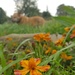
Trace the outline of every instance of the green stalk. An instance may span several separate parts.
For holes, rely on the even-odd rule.
[[[3,69],[6,65],[6,60],[3,53],[3,46],[4,45],[0,44],[0,53],[1,65]],[[5,70],[4,75],[6,75],[6,71]]]
[[[61,49],[54,54],[49,57],[39,65],[45,65],[49,63],[50,61],[57,60],[57,59],[61,53],[62,51],[66,50],[75,46],[75,43],[72,43],[72,44],[66,47]]]
[[[6,66],[2,69],[0,71],[0,75],[2,75],[3,71],[4,72],[13,65],[21,61],[21,60],[31,57],[29,56],[35,53],[34,52],[27,54],[25,57],[21,58],[20,58],[12,62]],[[3,75],[7,75],[9,74],[5,74]]]
[[[12,59],[15,55],[15,54],[22,45],[28,41],[32,39],[27,39],[25,40],[21,43],[20,44],[16,49],[14,52],[13,57],[12,55]]]

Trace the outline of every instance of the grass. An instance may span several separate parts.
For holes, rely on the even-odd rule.
[[[47,22],[46,23],[44,26],[37,27],[33,27],[28,25],[19,25],[15,23],[5,23],[1,25],[0,26],[0,36],[6,35],[14,33],[19,34],[33,33],[34,33],[47,32],[45,33],[50,32],[52,34],[56,33],[60,33],[60,34],[64,32],[63,30],[65,26],[66,28],[66,26],[57,21],[53,19],[54,20],[51,20]]]
[[[44,73],[43,71],[42,73],[41,71],[42,75],[74,75],[75,73],[75,33],[71,33],[73,32],[72,31],[74,32],[75,30],[75,26],[71,27],[69,31],[67,31],[69,32],[64,31],[64,29],[67,25],[68,27],[72,25],[73,23],[74,25],[74,20],[73,18],[63,17],[55,17],[51,20],[46,22],[47,23],[43,26],[37,27],[39,28],[26,25],[19,25],[15,23],[5,23],[1,25],[0,26],[0,36],[2,36],[14,33],[18,34],[33,33],[41,33],[41,32],[54,34],[58,33],[62,35],[65,32],[65,36],[61,38],[54,42],[49,39],[51,39],[49,34],[40,34],[30,39],[25,39],[22,43],[18,43],[13,40],[14,39],[10,40],[6,40],[8,41],[8,43],[2,42],[0,44],[0,75],[14,75],[14,71],[15,69],[15,72],[19,74],[20,74],[19,70],[23,69],[22,67],[25,67],[26,68],[24,64],[25,63],[24,61],[22,66],[22,62],[20,65],[20,61],[23,60],[28,60],[28,61],[33,58],[35,59],[40,58],[41,60],[40,64],[38,65],[40,66],[44,66],[44,67],[40,69],[42,69],[46,68]],[[27,64],[31,65],[27,67],[29,67],[29,70],[34,68],[35,71],[36,68],[33,67],[36,67],[34,61],[35,60],[29,62],[32,62]],[[37,72],[35,72],[37,73],[33,75],[38,75]],[[29,73],[25,75],[30,75]],[[45,65],[46,65],[48,66],[45,67]],[[72,38],[69,37],[72,36]],[[40,40],[40,41],[37,40],[41,39]],[[34,62],[34,66],[33,64]],[[18,70],[16,70],[17,68]],[[16,75],[18,74],[16,74],[15,74]]]
[[[22,68],[25,62],[24,61],[22,66],[21,67],[22,61],[21,64],[19,62],[22,60],[28,60],[28,61],[33,58],[35,59],[36,57],[36,59],[39,58],[37,61],[37,63],[40,58],[42,60],[39,65],[39,66],[43,66],[44,65],[44,67],[40,69],[42,69],[46,68],[46,71],[41,73],[43,74],[41,75],[53,75],[51,74],[56,75],[74,75],[75,73],[75,68],[74,70],[75,64],[75,56],[74,54],[75,50],[74,52],[75,47],[75,43],[74,41],[70,39],[67,43],[69,43],[69,41],[73,41],[72,42],[71,44],[67,46],[65,43],[63,46],[63,41],[66,39],[62,39],[64,40],[60,43],[56,44],[49,40],[50,39],[49,35],[50,36],[49,34],[44,34],[44,35],[39,38],[41,38],[43,39],[42,40],[40,39],[40,41],[38,41],[38,37],[35,38],[33,42],[29,41],[32,39],[27,39],[25,40],[18,46],[17,47],[14,51],[15,52],[10,52],[9,49],[6,48],[8,44],[5,45],[1,43],[0,44],[0,60],[1,58],[0,62],[1,60],[0,65],[0,75],[2,75],[3,72],[3,75],[14,75],[14,69],[17,74],[17,71],[19,75],[20,72],[18,70],[24,69]],[[29,64],[30,64],[29,68],[34,69],[31,67],[36,67],[36,66],[32,64],[33,62],[35,64],[33,60],[32,59],[31,63],[28,63]],[[20,48],[24,43],[25,46],[26,47],[20,50]],[[28,49],[31,52],[27,53]],[[49,65],[50,67],[51,68],[47,68]],[[62,53],[66,53],[64,54],[62,56]],[[25,75],[30,75],[29,73]],[[9,43],[12,43],[10,40]],[[13,60],[10,62],[8,61]],[[45,67],[45,65],[46,65],[48,66]],[[44,36],[45,36],[47,37],[42,37]],[[25,65],[24,67],[26,68]],[[49,49],[49,53],[48,51]],[[17,70],[15,69],[19,69]],[[15,75],[17,75],[16,73]],[[31,75],[33,75],[32,73]],[[36,75],[35,73],[34,75]],[[70,35],[70,32],[69,33]],[[66,41],[65,42],[66,44]],[[13,47],[14,49],[14,46]],[[34,70],[35,72],[35,69]]]

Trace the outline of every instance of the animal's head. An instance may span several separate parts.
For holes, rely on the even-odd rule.
[[[11,17],[11,19],[13,22],[17,22],[18,23],[20,21],[21,17],[22,16],[18,13],[14,13]]]

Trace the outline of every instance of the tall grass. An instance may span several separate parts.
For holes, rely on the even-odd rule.
[[[19,34],[33,33],[47,32],[49,32],[53,34],[54,33],[63,33],[63,28],[64,30],[65,25],[63,25],[57,21],[55,20],[50,20],[49,22],[48,20],[44,26],[36,27],[31,26],[27,25],[22,25],[14,23],[5,23],[1,25],[0,26],[0,36],[6,35],[14,33]]]

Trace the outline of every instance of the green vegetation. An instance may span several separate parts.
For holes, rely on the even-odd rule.
[[[72,6],[67,6],[63,4],[59,5],[57,9],[57,13],[55,13],[59,16],[64,16],[75,17],[75,8]]]
[[[32,33],[36,33],[45,32],[56,33],[60,32],[58,33],[62,33],[63,31],[64,26],[63,26],[59,23],[58,22],[53,20],[54,21],[47,22],[44,26],[36,27],[31,26],[27,25],[22,25],[14,24],[10,24],[6,23],[2,25],[0,25],[0,36],[14,33],[19,34]],[[59,30],[58,28],[59,26]]]
[[[22,25],[15,23],[5,23],[0,25],[0,36],[6,35],[14,33],[19,34],[31,33],[35,33],[46,32],[50,32],[51,34],[58,33],[60,34],[64,32],[64,28],[67,26],[70,26],[74,24],[75,22],[75,18],[65,17],[61,16],[63,17],[55,17],[51,20],[46,22],[46,24],[44,26],[36,27],[31,26],[27,25]]]
[[[75,24],[75,18],[71,17],[61,16],[57,17],[54,17],[56,20],[57,21],[61,23],[63,25],[67,26]]]
[[[73,15],[75,15],[75,8],[68,6],[64,6],[63,4],[59,6],[57,12],[58,12],[56,17],[52,17],[48,11],[41,13],[39,11],[35,3],[36,1],[37,0],[32,0],[34,2],[30,2],[31,0],[28,0],[28,6],[27,5],[25,6],[25,2],[27,2],[27,0],[13,0],[17,3],[15,4],[19,4],[16,2],[19,2],[24,1],[22,9],[19,9],[18,9],[18,5],[16,5],[18,10],[18,11],[24,10],[23,11],[21,12],[24,13],[28,16],[36,15],[36,14],[40,13],[44,18],[48,19],[48,16],[50,16],[49,19],[51,20],[46,21],[46,22],[43,26],[35,27],[29,25],[25,25],[14,23],[13,23],[9,20],[6,22],[2,24],[0,24],[0,37],[5,35],[12,34],[19,34],[40,33],[35,35],[31,38],[20,41],[20,42],[15,40],[11,37],[5,38],[5,39],[3,42],[1,39],[0,44],[0,75],[75,75],[75,24],[75,19]],[[54,41],[52,41],[52,37],[51,39],[50,34],[59,34],[64,35],[58,39]],[[33,8],[31,7],[33,3]],[[24,7],[26,7],[25,9],[23,10]],[[30,12],[30,11],[35,10],[32,12]],[[59,9],[64,8],[61,10]],[[29,10],[25,11],[27,9]],[[33,13],[35,11],[35,14]],[[63,13],[60,12],[63,11]],[[27,14],[28,12],[30,13],[28,14]],[[0,22],[2,20],[1,18]],[[66,10],[67,8],[67,12]],[[69,11],[71,12],[68,12]],[[74,13],[71,13],[72,12]],[[24,60],[26,61],[23,61]],[[29,6],[29,8],[28,7]]]
[[[13,41],[12,43],[13,39],[9,37],[10,38],[6,40],[10,41],[7,43],[3,42],[5,43],[0,43],[0,75],[15,75],[19,74],[28,75],[33,75],[34,72],[34,75],[39,74],[40,74],[40,70],[42,75],[53,75],[51,74],[56,75],[74,75],[75,73],[75,53],[74,55],[75,51],[75,33],[73,33],[75,30],[75,25],[69,28],[71,29],[67,32],[66,31],[65,29],[66,36],[62,37],[56,41],[55,42],[51,41],[51,38],[49,33],[45,34],[46,33],[42,34],[37,34],[31,39],[27,39],[25,40],[21,43],[19,45],[15,43],[14,45]],[[8,44],[12,45],[10,46],[16,49],[13,50],[13,49],[10,51],[7,46],[8,46]],[[67,42],[68,37],[69,39]],[[70,37],[71,36],[73,37]],[[10,44],[11,43],[13,44]],[[21,48],[22,47],[24,48]]]
[[[5,23],[3,22],[7,21],[7,18],[6,13],[0,6],[0,24]]]

